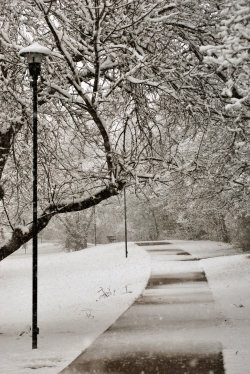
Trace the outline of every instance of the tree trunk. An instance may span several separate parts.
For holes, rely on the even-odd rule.
[[[115,184],[111,184],[104,189],[99,191],[94,195],[85,199],[79,200],[76,202],[70,202],[50,205],[38,219],[38,223],[37,228],[38,232],[42,231],[46,227],[53,216],[63,213],[81,211],[89,208],[100,203],[102,201],[119,194],[122,189],[124,188],[125,182],[120,181]],[[0,261],[7,257],[20,248],[23,244],[28,242],[33,236],[33,226],[32,224],[24,228],[28,230],[22,230],[22,228],[18,227],[15,228],[9,241],[0,245]]]
[[[220,222],[222,238],[223,242],[229,243],[230,241],[229,235],[226,227],[225,221],[225,217],[223,215],[219,215],[219,222]]]

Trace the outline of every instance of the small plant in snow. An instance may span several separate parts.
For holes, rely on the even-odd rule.
[[[94,319],[94,315],[93,315],[91,310],[87,310],[89,311],[85,311],[86,317],[90,319]]]
[[[24,328],[24,329],[21,330],[18,335],[21,336],[26,335],[31,333],[31,326],[30,325],[26,325]]]
[[[239,308],[243,308],[245,306],[242,304],[238,304],[240,305],[232,304],[236,307]]]
[[[126,284],[125,289],[125,293],[128,294],[126,293],[131,293],[133,292],[128,290],[128,286]]]
[[[115,295],[116,290],[115,292],[115,290],[111,291],[110,287],[106,289],[103,289],[103,287],[99,287],[101,288],[98,291],[99,295],[100,293],[99,299],[104,298],[106,298],[112,295]]]

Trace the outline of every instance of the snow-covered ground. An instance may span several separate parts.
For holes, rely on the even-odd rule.
[[[150,274],[149,256],[139,246],[129,244],[129,257],[125,258],[124,244],[118,243],[93,247],[77,252],[66,253],[61,251],[60,245],[53,243],[44,243],[40,245],[39,264],[38,324],[40,331],[38,338],[38,350],[32,350],[30,333],[31,315],[31,281],[32,277],[30,247],[26,250],[22,249],[0,262],[0,374],[24,374],[36,372],[38,374],[55,374],[68,364],[100,334],[112,324],[133,302],[139,295],[145,286]]]
[[[43,243],[40,247],[42,252],[39,256],[39,314],[38,318],[40,330],[38,350],[31,350],[31,340],[29,329],[31,318],[31,259],[29,247],[25,255],[23,249],[0,263],[0,322],[0,373],[9,374],[27,374],[36,371],[37,374],[56,374],[88,346],[130,306],[146,285],[150,272],[150,263],[148,254],[140,247],[130,244],[128,260],[124,255],[124,244],[116,243],[89,248],[83,251],[68,253],[60,252],[60,247],[54,243]],[[187,251],[197,258],[201,258],[200,264],[205,271],[221,322],[216,329],[217,340],[222,342],[225,365],[227,374],[246,374],[250,364],[250,256],[239,251],[226,244],[208,241],[171,241],[177,247]],[[176,261],[170,265],[178,267],[178,262]],[[179,268],[170,270],[175,272]]]
[[[221,317],[221,324],[216,331],[218,339],[222,342],[225,368],[227,374],[245,374],[249,372],[250,364],[250,254],[241,254],[240,251],[235,249],[228,244],[208,241],[197,242],[193,241],[186,242],[182,241],[174,241],[181,248],[189,252],[194,256],[198,258],[211,257],[200,261],[200,262],[206,274],[207,279],[215,301],[215,305]]]
[[[208,281],[223,322],[218,332],[219,339],[222,343],[224,360],[227,374],[246,374],[250,367],[250,255],[235,255],[226,257],[206,259],[201,262],[207,275]]]

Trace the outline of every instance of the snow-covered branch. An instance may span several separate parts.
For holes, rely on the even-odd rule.
[[[72,212],[81,211],[89,208],[94,206],[107,199],[118,194],[122,190],[124,186],[124,182],[120,182],[114,185],[109,185],[108,187],[97,192],[90,197],[71,201],[71,200],[62,202],[57,204],[53,204],[47,207],[42,215],[38,219],[38,232],[42,231],[48,224],[51,219],[54,215],[68,212]],[[21,225],[15,227],[11,237],[8,241],[0,245],[0,261],[2,260],[14,252],[31,239],[33,235],[33,225],[31,224],[28,226],[19,226]]]

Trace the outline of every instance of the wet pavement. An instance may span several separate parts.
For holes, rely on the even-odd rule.
[[[142,294],[127,311],[84,352],[73,361],[61,374],[103,374],[107,373],[114,374],[118,373],[143,374],[224,374],[222,351],[220,343],[216,341],[216,327],[219,322],[214,306],[212,295],[209,289],[205,274],[199,265],[199,261],[187,253],[166,242],[145,242],[137,244],[144,245],[150,255],[152,268],[151,275],[146,288]]]

